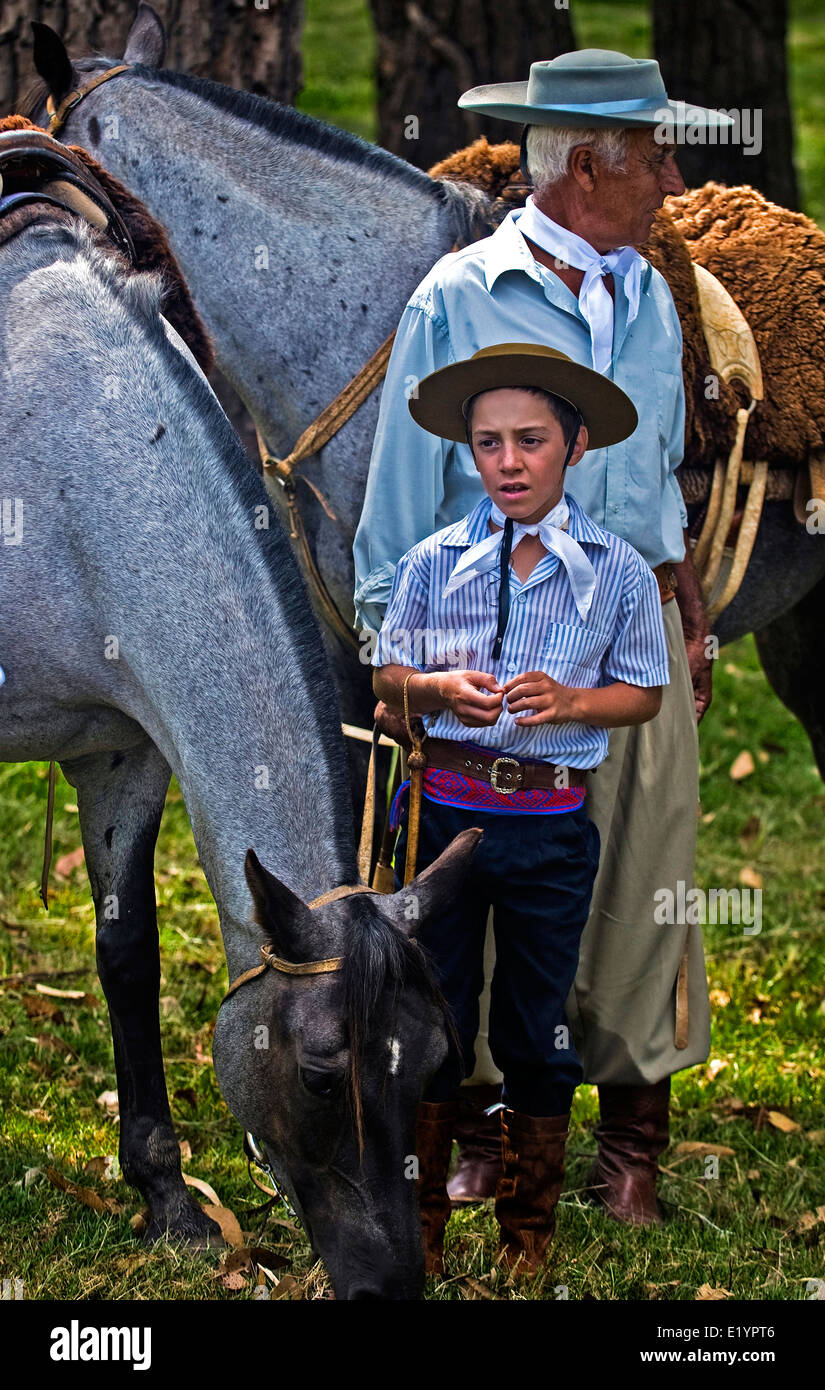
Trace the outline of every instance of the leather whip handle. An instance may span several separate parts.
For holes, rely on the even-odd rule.
[[[407,842],[404,876],[404,887],[415,878],[418,847],[423,779],[423,775],[426,765],[426,757],[423,751],[423,741],[413,727],[410,719],[408,689],[409,681],[416,672],[410,672],[405,679],[403,689],[404,711],[406,726],[412,747],[407,759],[410,776],[410,783]]]

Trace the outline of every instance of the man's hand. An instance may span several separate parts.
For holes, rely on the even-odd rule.
[[[398,744],[409,753],[412,747],[406,727],[404,716],[391,711],[384,701],[379,701],[375,709],[374,720],[381,732]]]
[[[514,718],[516,725],[530,725],[542,723],[563,723],[574,719],[572,707],[572,689],[559,683],[542,671],[532,671],[517,675],[503,687],[507,700],[508,711],[514,715],[519,711],[530,709],[535,713]]]
[[[487,727],[496,723],[503,709],[504,690],[492,675],[476,670],[431,673],[431,677],[435,682],[438,698],[442,707],[450,710],[467,727]]]
[[[711,702],[712,696],[712,660],[707,656],[708,640],[705,636],[694,637],[685,632],[685,642],[694,694],[697,722],[701,721]]]

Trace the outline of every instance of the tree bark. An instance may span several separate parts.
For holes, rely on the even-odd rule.
[[[721,109],[738,118],[738,125],[731,128],[727,143],[680,143],[677,159],[687,186],[698,186],[711,179],[730,185],[751,184],[777,204],[798,209],[798,187],[793,161],[793,131],[788,92],[786,53],[787,0],[692,0],[688,3],[653,0],[653,27],[654,47],[670,98]]]
[[[303,82],[300,46],[303,17],[303,0],[256,0],[244,5],[229,0],[153,0],[167,32],[165,66],[292,104]],[[18,99],[33,77],[31,19],[47,23],[62,37],[71,57],[99,52],[117,59],[123,54],[129,30],[135,17],[135,0],[89,0],[69,6],[52,0],[3,0],[0,16],[0,114],[17,110]]]
[[[409,0],[370,0],[377,37],[378,143],[424,169],[483,134],[491,141],[518,140],[519,126],[460,111],[456,104],[462,92],[481,83],[527,80],[531,61],[552,58],[576,47],[569,10],[550,0]]]

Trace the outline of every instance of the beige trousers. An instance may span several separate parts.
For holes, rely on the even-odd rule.
[[[601,834],[601,857],[590,912],[581,942],[579,968],[566,1006],[572,1034],[583,1065],[586,1084],[652,1084],[678,1070],[707,1059],[710,1046],[710,1011],[700,926],[658,925],[654,920],[656,890],[693,887],[698,800],[698,745],[693,692],[678,605],[673,599],[662,606],[670,666],[670,684],[663,688],[660,714],[644,725],[610,730],[608,759],[588,778],[586,808]],[[489,924],[485,950],[485,978],[475,1072],[464,1084],[501,1082],[488,1048],[489,987],[495,960],[493,934]],[[687,955],[688,1040],[682,1049],[675,1045],[676,983],[684,951]]]

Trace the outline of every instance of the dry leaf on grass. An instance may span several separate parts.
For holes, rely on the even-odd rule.
[[[744,750],[738,754],[729,771],[729,775],[732,780],[741,780],[752,774],[755,770],[755,764],[751,752]]]
[[[732,1296],[729,1290],[721,1288],[715,1288],[706,1283],[698,1289],[694,1301],[715,1301],[724,1300]]]
[[[799,1124],[781,1112],[774,1110],[769,1110],[766,1114],[766,1119],[771,1126],[785,1133],[789,1133],[797,1131],[801,1128]]]
[[[271,1300],[280,1299],[301,1300],[304,1296],[304,1289],[297,1279],[292,1274],[285,1274],[271,1291],[270,1296]]]
[[[201,1203],[202,1209],[207,1216],[218,1225],[227,1244],[234,1248],[240,1248],[244,1246],[244,1240],[239,1223],[233,1212],[220,1205],[205,1206]]]
[[[192,1151],[190,1142],[187,1140],[179,1141],[179,1147],[182,1160],[190,1160],[192,1157]]]
[[[762,889],[763,885],[763,879],[761,874],[760,874],[750,866],[744,866],[739,873],[739,882],[745,886],[754,889]]]
[[[74,1051],[63,1039],[55,1035],[45,1034],[36,1034],[36,1043],[41,1047],[51,1050],[57,1051],[75,1058],[77,1054]]]
[[[183,1173],[182,1176],[184,1181],[187,1185],[196,1189],[206,1196],[210,1202],[219,1207],[221,1204],[220,1199],[213,1188],[204,1180]]]
[[[731,997],[729,993],[722,989],[712,989],[709,994],[710,1003],[715,1007],[722,1008],[726,1007],[730,1002]]]
[[[805,1133],[804,1137],[810,1142],[815,1145],[821,1145],[825,1144],[825,1130],[815,1130]]]
[[[479,1280],[467,1276],[462,1282],[461,1287],[465,1288],[467,1298],[473,1300],[495,1300],[495,1295],[491,1289],[485,1284]]]
[[[24,1111],[27,1116],[39,1122],[46,1123],[51,1122],[51,1113],[42,1108],[35,1108]]]
[[[83,847],[81,846],[74,851],[68,853],[57,859],[54,868],[55,875],[59,878],[68,879],[72,873],[83,865],[85,856]]]
[[[734,1149],[717,1143],[700,1141],[681,1141],[676,1147],[674,1152],[678,1156],[688,1156],[711,1155],[734,1157],[735,1153]]]
[[[716,1058],[710,1061],[706,1071],[707,1080],[715,1080],[716,1076],[723,1070],[728,1067],[729,1063],[725,1060]]]
[[[83,1187],[68,1180],[55,1169],[51,1167],[45,1170],[47,1177],[52,1184],[85,1206],[100,1214],[119,1215],[123,1209],[121,1205],[112,1198],[102,1198],[91,1188]]]
[[[114,1155],[93,1156],[83,1166],[84,1173],[105,1180],[116,1180],[120,1176],[118,1156]]]
[[[48,998],[41,995],[21,995],[21,1002],[26,1013],[29,1018],[37,1018],[42,1017],[51,1019],[58,1024],[65,1023],[65,1018],[59,1007]]]
[[[137,1236],[143,1236],[147,1229],[150,1216],[149,1208],[145,1208],[132,1216],[129,1223],[133,1233]]]
[[[97,1098],[97,1104],[106,1110],[107,1116],[113,1119],[119,1115],[119,1104],[117,1091],[103,1091]]]
[[[795,1230],[795,1234],[803,1234],[825,1221],[825,1205],[817,1207],[816,1212],[808,1212],[804,1213],[797,1223]]]

